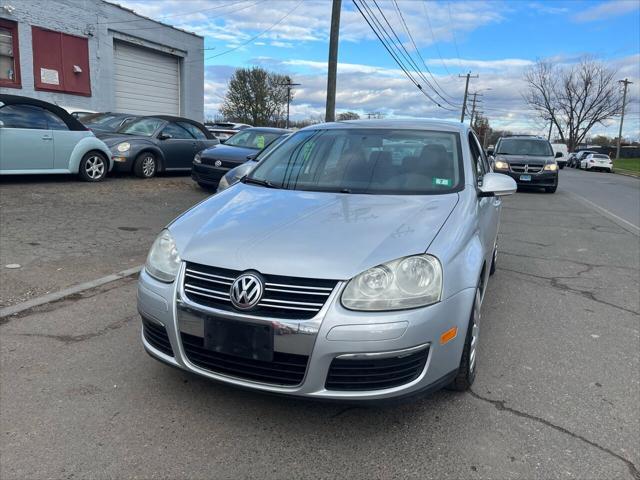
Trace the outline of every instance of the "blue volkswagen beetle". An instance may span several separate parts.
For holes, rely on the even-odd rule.
[[[110,149],[79,121],[63,109],[53,104],[28,97],[0,94],[0,174],[29,174],[68,173],[77,174],[85,181],[95,182],[103,180],[113,165]]]

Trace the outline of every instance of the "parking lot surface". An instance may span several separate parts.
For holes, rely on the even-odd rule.
[[[140,323],[135,304],[135,277],[128,278],[0,320],[1,397],[0,408],[0,479],[73,478],[368,478],[640,478],[640,348],[640,262],[637,236],[568,193],[563,170],[558,193],[520,192],[504,201],[498,269],[489,284],[482,311],[478,377],[470,393],[442,391],[403,405],[365,408],[269,396],[223,386],[162,365],[145,354],[140,341]],[[23,269],[2,272],[2,299],[10,304],[28,296],[40,281],[46,290],[63,287],[141,263],[157,231],[181,210],[205,197],[186,177],[167,177],[145,182],[124,178],[97,185],[47,180],[2,184],[3,212],[2,263],[23,263]]]

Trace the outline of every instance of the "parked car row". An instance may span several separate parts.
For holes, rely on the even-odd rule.
[[[141,178],[150,178],[160,172],[193,170],[195,164],[200,171],[193,176],[199,183],[210,188],[217,186],[218,180],[230,169],[254,156],[288,130],[254,128],[244,124],[223,124],[233,135],[227,147],[214,151],[208,149],[218,146],[223,141],[215,137],[212,131],[200,123],[186,118],[160,115],[148,116],[111,112],[79,112],[36,99],[11,95],[0,95],[0,174],[73,173],[85,180],[95,182],[104,179],[109,171],[130,172]]]
[[[582,150],[578,152],[570,154],[568,164],[569,167],[591,171],[605,171],[613,173],[614,169],[612,160],[608,155],[590,150]]]

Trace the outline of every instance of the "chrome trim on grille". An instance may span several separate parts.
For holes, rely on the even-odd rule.
[[[374,358],[395,357],[410,354],[430,347],[430,343],[426,343],[420,345],[404,349],[391,351],[377,352],[358,353],[346,354],[340,355],[334,358],[341,359],[361,359]]]

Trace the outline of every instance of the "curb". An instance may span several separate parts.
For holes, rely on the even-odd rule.
[[[135,275],[142,269],[142,264],[95,280],[78,284],[62,290],[31,299],[21,303],[0,309],[0,319],[11,316],[26,310],[49,303],[63,299],[68,296],[101,286],[115,281]]]

